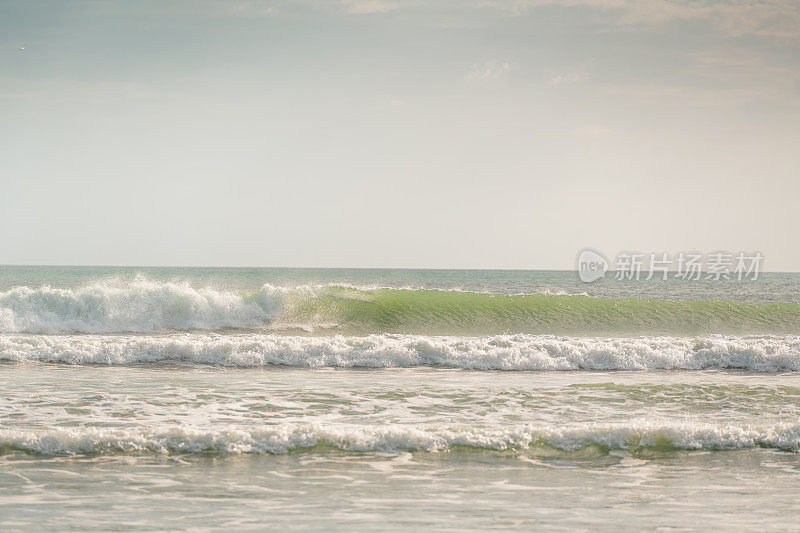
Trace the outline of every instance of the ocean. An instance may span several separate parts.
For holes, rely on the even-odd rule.
[[[55,530],[279,530],[534,529],[562,530],[798,528],[800,473],[800,274],[761,273],[757,280],[615,280],[613,272],[590,284],[571,271],[54,267],[1,266],[0,271],[0,528],[4,531]]]

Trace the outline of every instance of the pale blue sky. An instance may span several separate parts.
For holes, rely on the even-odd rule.
[[[674,253],[689,249],[762,251],[767,270],[800,270],[797,209],[800,185],[800,1],[729,2],[648,0],[388,1],[21,2],[0,0],[0,263],[279,266],[572,268],[578,249],[591,246],[612,256],[622,249]]]

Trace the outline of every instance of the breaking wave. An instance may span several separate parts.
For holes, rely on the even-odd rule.
[[[530,448],[547,448],[571,452],[589,446],[615,449],[732,450],[765,447],[797,452],[800,448],[800,424],[784,424],[762,426],[656,422],[645,420],[634,420],[626,423],[606,424],[586,424],[558,427],[522,426],[498,429],[467,427],[442,428],[401,425],[366,426],[350,425],[284,424],[260,428],[232,428],[221,430],[188,429],[175,427],[160,429],[63,428],[29,431],[0,429],[0,452],[19,451],[38,454],[125,453],[157,453],[283,454],[318,447],[357,452],[387,452],[410,451],[443,452],[457,447],[494,450],[524,450]]]
[[[0,335],[0,361],[119,365],[149,363],[180,362],[238,367],[256,367],[268,365],[283,365],[295,367],[346,367],[379,368],[431,366],[476,370],[539,371],[601,370],[666,370],[739,369],[761,372],[800,371],[800,335],[674,337],[592,338],[518,334],[476,337],[430,336],[394,334],[316,337],[250,333],[229,334],[199,333],[164,335],[18,335]]]
[[[157,283],[141,279],[122,285],[107,283],[96,284],[78,289],[58,289],[45,286],[37,289],[22,286],[0,293],[0,332],[58,333],[80,332],[85,333],[141,332],[202,329],[249,328],[263,325],[278,314],[281,303],[279,290],[264,290],[248,294],[214,290],[210,288],[194,288],[186,283]]]
[[[17,287],[0,293],[0,333],[104,333],[239,329],[267,329],[278,332],[313,332],[354,334],[389,333],[444,335],[480,335],[512,333],[571,335],[695,335],[717,333],[743,334],[800,333],[800,304],[793,302],[669,301],[637,299],[603,299],[583,295],[539,294],[509,295],[437,290],[376,288],[368,289],[345,286],[305,286],[286,288],[264,285],[259,291],[239,292],[209,288],[195,288],[186,283],[159,283],[139,279],[125,284],[101,283],[75,289]]]

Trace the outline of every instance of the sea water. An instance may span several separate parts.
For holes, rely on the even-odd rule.
[[[615,280],[612,273],[594,283],[582,283],[574,272],[506,271],[22,267],[0,267],[0,526],[3,530],[62,529],[130,530],[231,528],[236,529],[509,529],[732,528],[792,529],[800,507],[800,274],[761,274],[758,280]]]

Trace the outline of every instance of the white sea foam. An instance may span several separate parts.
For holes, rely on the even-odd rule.
[[[547,447],[570,452],[591,445],[614,449],[632,449],[652,447],[693,450],[714,450],[768,447],[797,452],[800,448],[800,424],[781,424],[765,426],[676,423],[642,420],[634,420],[626,423],[536,427],[528,425],[505,428],[447,427],[422,427],[402,425],[364,426],[353,425],[283,424],[260,428],[230,428],[222,430],[175,428],[150,429],[64,428],[31,431],[0,429],[0,448],[10,448],[43,454],[110,453],[182,453],[213,452],[231,454],[254,453],[279,454],[322,445],[346,451],[373,452],[422,451],[439,452],[461,447],[501,450]]]
[[[725,333],[732,334],[792,334],[800,331],[800,305],[790,302],[764,302],[613,300],[583,296],[545,294],[511,295],[444,290],[361,288],[344,285],[305,285],[283,288],[266,284],[258,290],[245,292],[208,287],[196,288],[187,283],[164,283],[139,278],[128,282],[102,282],[74,289],[16,287],[0,293],[0,333],[143,333],[190,330],[254,329],[288,333],[298,328],[312,332],[337,328],[343,333],[358,334],[392,333],[453,335],[480,335],[506,333],[581,335],[664,335]]]
[[[243,334],[183,333],[166,335],[0,335],[0,360],[16,361],[120,365],[155,362],[182,362],[240,367],[283,365],[299,367],[355,367],[374,368],[430,366],[478,370],[538,371],[599,370],[668,370],[741,369],[763,372],[800,371],[800,336],[729,336],[717,335],[695,338],[673,337],[601,338],[579,338],[542,335],[503,335],[479,337],[448,337],[383,334],[378,335],[314,337],[247,333]]]
[[[7,332],[53,333],[76,332],[94,333],[163,331],[167,330],[241,328],[262,325],[280,312],[282,292],[278,288],[267,286],[257,293],[246,295],[206,288],[194,288],[186,283],[157,283],[141,279],[123,284],[100,283],[77,289],[59,289],[46,286],[34,289],[22,286],[0,293],[0,331]]]

